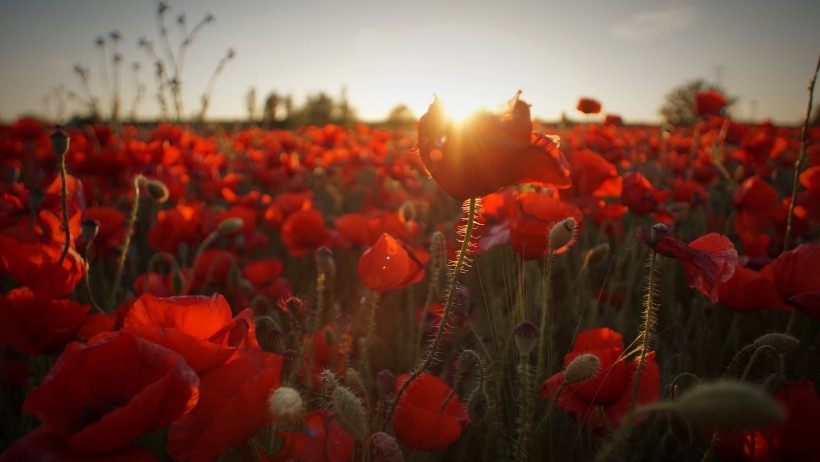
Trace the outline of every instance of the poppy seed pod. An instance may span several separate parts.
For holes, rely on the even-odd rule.
[[[377,432],[370,436],[369,443],[371,454],[371,460],[375,462],[404,462],[404,457],[401,449],[395,438],[383,432]]]
[[[145,184],[147,192],[155,202],[160,204],[164,203],[168,200],[169,196],[169,191],[167,187],[163,182],[156,180],[147,180]]]
[[[536,346],[540,335],[540,330],[535,324],[530,321],[524,321],[517,325],[513,330],[515,344],[521,356],[528,356]]]
[[[50,139],[52,150],[58,157],[60,157],[66,154],[68,150],[70,144],[70,140],[69,136],[65,131],[60,128],[58,128],[52,132],[50,136]]]
[[[299,392],[292,388],[288,387],[278,387],[271,395],[268,400],[268,406],[271,414],[277,422],[281,422],[285,423],[300,420],[304,413],[303,405],[303,401]]]

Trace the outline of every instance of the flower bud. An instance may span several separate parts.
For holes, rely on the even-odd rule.
[[[169,197],[169,191],[166,185],[162,182],[158,180],[147,180],[145,184],[147,192],[152,199],[157,203],[161,204],[167,201]]]
[[[392,394],[395,386],[395,376],[390,370],[384,369],[376,374],[376,382],[378,393],[381,398],[386,398]]]
[[[228,218],[220,222],[217,228],[217,232],[221,234],[227,234],[237,230],[243,226],[245,222],[240,218],[234,217],[232,218]]]
[[[752,344],[755,348],[759,348],[763,346],[769,346],[775,349],[779,354],[788,354],[794,351],[799,345],[799,340],[794,337],[787,334],[779,333],[768,333],[770,334],[765,334],[757,338]]]
[[[600,369],[600,359],[593,354],[586,353],[576,356],[565,369],[565,383],[572,384],[582,382],[592,378],[596,376]]]
[[[92,219],[86,219],[81,222],[81,230],[83,238],[87,242],[92,242],[97,235],[99,231],[100,224],[98,220]]]
[[[69,135],[65,131],[60,128],[58,128],[52,132],[50,136],[50,140],[52,149],[56,156],[60,157],[66,154],[68,150],[70,142]]]
[[[540,330],[530,321],[524,321],[517,325],[513,330],[515,344],[521,356],[528,356],[536,346],[540,335]]]
[[[369,441],[371,456],[370,460],[374,462],[404,462],[403,454],[401,449],[395,438],[383,432],[377,432],[372,434]]]
[[[551,229],[549,235],[549,247],[552,252],[557,252],[566,246],[568,246],[574,241],[577,223],[574,217],[569,217],[555,224]]]
[[[304,415],[303,401],[299,392],[292,388],[288,387],[278,387],[268,399],[268,406],[271,414],[277,422],[287,423],[299,420]]]
[[[711,430],[720,432],[759,429],[781,423],[785,417],[785,412],[778,402],[758,388],[740,382],[726,381],[721,381],[699,386],[687,391],[681,395],[674,408],[683,418],[692,423]]]
[[[610,250],[610,247],[608,243],[602,243],[592,248],[585,253],[583,267],[586,268],[597,265],[603,262],[606,258]]]
[[[342,386],[337,386],[333,391],[332,400],[336,418],[342,428],[357,440],[362,441],[367,437],[367,431],[368,433],[365,411],[359,398],[351,391],[347,388]]]

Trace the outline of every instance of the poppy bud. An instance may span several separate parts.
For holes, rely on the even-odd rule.
[[[100,225],[99,221],[92,219],[86,219],[81,222],[81,230],[83,238],[86,242],[90,242],[94,240],[98,233]]]
[[[365,412],[360,400],[354,393],[347,388],[342,386],[337,386],[333,391],[332,398],[333,406],[337,420],[344,430],[359,441],[365,440],[368,431]]]
[[[148,193],[155,202],[161,204],[167,201],[169,197],[169,191],[166,185],[162,182],[158,180],[147,180],[145,184]]]
[[[300,419],[304,413],[303,405],[303,401],[298,391],[289,387],[280,387],[268,398],[268,406],[271,414],[277,422],[282,422],[286,423],[295,421]]]
[[[596,376],[600,369],[601,362],[599,358],[593,354],[587,353],[576,356],[568,365],[565,370],[565,383],[570,384],[582,382],[592,378]]]
[[[575,218],[569,217],[555,224],[550,231],[549,236],[549,244],[551,252],[555,252],[562,248],[571,244],[574,238],[577,224]]]
[[[58,157],[65,155],[69,147],[70,141],[69,135],[59,127],[51,133],[50,138],[52,150]]]
[[[585,254],[583,267],[588,268],[591,266],[595,266],[601,263],[605,260],[608,255],[610,248],[609,243],[603,243],[598,245],[597,245],[586,252]]]
[[[314,253],[315,260],[318,272],[332,278],[335,274],[336,266],[335,268],[335,263],[331,249],[325,246],[321,246]]]
[[[217,232],[221,234],[227,234],[237,230],[243,226],[245,222],[240,218],[234,217],[232,218],[228,218],[220,222],[217,228]]]
[[[788,354],[794,351],[800,343],[798,339],[789,335],[781,333],[768,333],[770,334],[765,334],[757,338],[752,344],[756,349],[765,346],[769,346],[775,349],[779,354]]]
[[[396,377],[390,370],[384,369],[376,374],[376,382],[378,393],[381,398],[385,398],[389,396],[393,391],[395,387],[395,383]]]
[[[681,417],[694,424],[719,432],[749,430],[763,428],[781,423],[785,417],[785,412],[775,399],[765,393],[760,389],[741,382],[722,381],[699,386],[685,392],[675,404],[675,408]]]
[[[369,444],[371,455],[371,460],[374,462],[404,462],[404,457],[401,449],[395,438],[383,432],[377,432],[370,436]]]
[[[538,327],[530,321],[524,321],[517,325],[513,330],[515,344],[521,356],[528,356],[536,346],[540,335],[540,331]]]

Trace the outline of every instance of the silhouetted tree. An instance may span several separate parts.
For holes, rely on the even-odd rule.
[[[697,122],[698,118],[694,105],[694,96],[696,92],[710,90],[715,90],[724,94],[727,98],[726,111],[736,102],[737,98],[728,96],[723,88],[719,85],[708,82],[702,78],[697,79],[685,82],[674,88],[665,96],[664,101],[659,110],[660,114],[666,123],[678,126],[692,126]]]
[[[393,128],[406,127],[414,124],[417,119],[415,115],[409,107],[405,104],[398,104],[391,109],[385,122],[386,125]]]

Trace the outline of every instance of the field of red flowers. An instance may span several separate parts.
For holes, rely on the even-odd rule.
[[[696,95],[700,121],[693,127],[624,126],[616,116],[599,123],[553,127],[531,122],[529,106],[515,96],[504,113],[479,112],[459,124],[449,119],[437,99],[413,130],[329,126],[283,130],[198,128],[161,124],[153,128],[95,125],[55,129],[31,118],[0,128],[0,388],[0,461],[47,460],[337,461],[464,460],[820,460],[820,350],[820,128],[741,123],[722,116],[723,96],[710,91]],[[578,110],[596,114],[601,104],[582,99]]]

